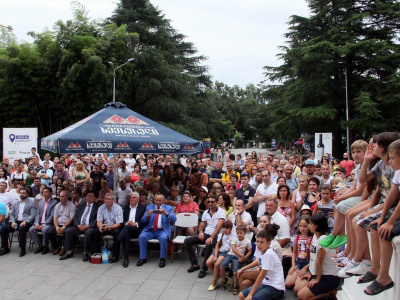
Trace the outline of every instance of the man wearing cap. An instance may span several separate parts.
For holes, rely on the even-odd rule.
[[[307,174],[306,174],[309,179],[313,178],[313,177],[318,179],[321,183],[321,177],[315,174],[315,161],[311,159],[307,159],[305,163],[306,171]]]

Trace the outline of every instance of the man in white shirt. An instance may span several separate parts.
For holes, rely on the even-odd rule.
[[[276,199],[277,197],[278,184],[272,181],[271,178],[271,174],[269,170],[263,170],[262,172],[262,176],[263,184],[260,184],[257,188],[256,193],[254,198],[254,202],[259,203],[260,203],[258,207],[257,216],[258,220],[265,212],[265,207],[264,203],[269,199]]]
[[[127,188],[126,181],[122,179],[120,179],[119,182],[119,187],[117,191],[117,203],[123,208],[125,208],[129,203],[129,195],[133,194],[132,193],[132,189],[128,187]]]
[[[280,227],[277,234],[276,239],[281,246],[283,248],[287,246],[289,244],[290,240],[290,227],[288,222],[286,218],[278,211],[277,212],[278,206],[278,202],[274,199],[268,199],[265,204],[265,211],[271,218],[271,223],[279,225]]]
[[[127,169],[126,162],[122,159],[121,158],[118,162],[119,167],[117,171],[117,178],[118,180],[123,179],[127,182],[129,182],[131,178],[132,173],[131,171]]]
[[[43,169],[40,170],[37,175],[41,180],[41,184],[45,184],[46,186],[50,186],[52,182],[53,170],[50,169],[50,164],[48,161],[44,161],[43,164]]]
[[[244,204],[244,200],[240,199],[239,199],[235,201],[235,210],[230,214],[229,219],[232,222],[233,226],[232,231],[236,233],[236,227],[240,225],[244,225],[247,227],[248,225],[253,226],[254,224],[252,220],[252,216],[245,209]]]
[[[5,182],[1,182],[0,185],[0,201],[4,203],[6,206],[10,207],[12,204],[14,200],[14,199],[9,192],[6,192],[7,187],[7,183]]]
[[[41,165],[44,166],[44,163],[47,162],[49,163],[49,168],[50,168],[54,167],[54,163],[50,160],[51,158],[50,154],[48,153],[46,153],[44,157],[44,159],[45,160],[41,161]]]

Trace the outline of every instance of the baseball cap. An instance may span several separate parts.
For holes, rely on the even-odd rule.
[[[315,167],[315,163],[314,160],[309,159],[308,160],[307,159],[305,163],[306,167],[308,165],[314,165]]]

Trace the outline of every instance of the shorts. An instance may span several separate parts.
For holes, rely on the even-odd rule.
[[[368,231],[369,231],[369,225],[374,221],[380,218],[382,214],[382,210],[379,211],[362,219],[359,218],[359,216],[363,213],[358,214],[356,217],[358,220],[357,225],[363,228]],[[393,206],[387,213],[386,217],[390,217],[393,213],[395,208]],[[377,205],[370,209],[373,209],[381,205],[379,204]]]
[[[393,238],[400,235],[400,218],[398,218],[394,224],[391,232],[389,236],[384,239],[391,242]],[[371,227],[372,229],[377,230],[377,224],[373,224]],[[390,216],[389,217],[387,216],[382,224],[386,223],[389,220]]]
[[[227,254],[222,262],[221,261],[220,267],[225,268],[226,268],[230,265],[228,264],[232,264],[232,270],[233,272],[237,272],[241,267],[241,263],[239,263],[238,259],[240,258],[234,255]]]
[[[219,251],[218,253],[218,257],[223,256],[225,257],[227,255],[228,251]]]
[[[338,203],[336,206],[337,211],[344,215],[346,212],[348,210],[358,204],[361,200],[361,196],[356,196],[344,200]]]
[[[309,288],[312,293],[316,296],[329,293],[335,290],[335,289],[339,287],[341,280],[338,276],[330,275],[322,275],[320,281],[314,285],[315,286]],[[312,276],[311,279],[313,279],[317,276]]]
[[[307,265],[308,265],[310,260],[308,258],[304,258],[304,259],[296,257],[296,259],[295,266],[296,264],[296,269],[300,271],[302,269]]]
[[[284,290],[279,290],[271,286],[267,285],[261,284],[253,296],[252,300],[263,300],[267,299],[270,300],[279,299],[283,297],[284,295]],[[252,286],[242,291],[242,293],[246,298],[250,292],[252,288]]]

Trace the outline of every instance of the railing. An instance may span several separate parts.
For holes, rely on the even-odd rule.
[[[354,276],[350,278],[345,279],[342,286],[342,290],[338,291],[337,296],[337,300],[359,300],[363,299],[378,300],[389,300],[400,299],[400,237],[399,235],[392,240],[393,249],[393,253],[389,273],[394,283],[394,287],[379,294],[375,296],[368,296],[364,294],[364,289],[370,284],[358,284],[357,282],[359,277]]]

